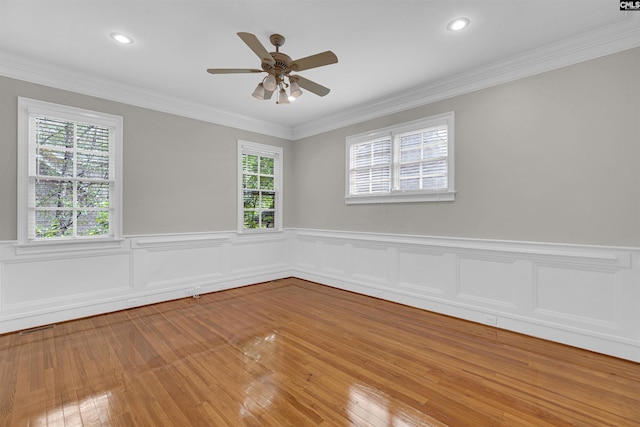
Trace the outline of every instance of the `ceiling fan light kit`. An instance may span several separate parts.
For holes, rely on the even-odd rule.
[[[290,79],[290,96],[296,98],[301,95],[302,95],[302,92],[299,86],[297,78],[294,77],[296,76],[291,76]]]
[[[253,97],[260,100],[270,99],[273,93],[273,91],[269,91],[265,89],[263,83],[260,83],[256,88],[252,94]]]
[[[290,103],[289,98],[284,88],[281,88],[280,90],[278,99],[277,103],[280,104],[288,104]]]
[[[273,91],[277,88],[278,84],[277,80],[274,75],[270,74],[264,79],[265,80],[263,84],[266,90]]]
[[[332,64],[338,62],[337,56],[331,50],[299,59],[294,61],[287,55],[278,50],[284,44],[285,40],[284,36],[277,34],[270,35],[270,41],[276,48],[276,52],[268,52],[254,34],[239,31],[238,35],[261,60],[261,69],[206,69],[211,74],[255,73],[266,72],[267,76],[260,82],[251,95],[255,98],[261,100],[267,100],[271,98],[274,92],[278,90],[277,104],[288,104],[303,94],[301,87],[319,96],[324,96],[329,93],[330,89],[296,74],[291,73]],[[286,93],[289,88],[289,94]]]

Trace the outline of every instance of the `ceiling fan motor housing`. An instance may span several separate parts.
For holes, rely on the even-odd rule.
[[[279,52],[270,52],[275,62],[274,64],[269,64],[264,62],[263,61],[261,65],[263,70],[278,77],[283,77],[291,71],[288,67],[290,62],[292,61],[291,57],[283,53]]]

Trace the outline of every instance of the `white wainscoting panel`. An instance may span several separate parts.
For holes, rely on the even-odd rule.
[[[47,301],[51,299],[72,298],[80,297],[84,294],[93,294],[107,290],[130,290],[130,256],[127,252],[118,254],[81,256],[77,254],[72,257],[51,257],[13,260],[5,263],[3,271],[3,282],[16,284],[13,286],[3,286],[3,307],[13,307]],[[38,284],[35,288],[29,284]]]
[[[321,257],[318,261],[322,267],[323,271],[332,274],[345,275],[349,269],[351,271],[353,260],[352,261],[353,247],[349,245],[345,245],[340,242],[331,242],[333,241],[324,242],[318,241],[316,244],[324,247],[319,248],[318,252]]]
[[[389,282],[388,277],[390,273],[389,264],[389,256],[386,245],[374,244],[369,243],[368,245],[358,244],[353,244],[352,255],[353,262],[352,267],[352,277],[362,281],[383,285]]]
[[[328,285],[526,334],[640,362],[640,249],[593,246],[429,237],[298,229],[291,231],[291,269],[294,276]]]
[[[286,252],[288,233],[267,233],[265,234],[251,234],[239,236],[234,243],[233,248],[233,256],[231,260],[231,274],[238,277],[254,277],[260,283],[262,275],[268,272],[273,272],[277,273],[288,270],[288,266],[286,257],[287,251]]]
[[[536,269],[535,295],[536,312],[542,314],[568,320],[573,320],[611,327],[618,327],[617,312],[620,295],[616,271],[609,269],[605,270],[585,268],[581,269],[553,266],[538,265]],[[571,300],[571,305],[566,305],[561,302]]]
[[[640,248],[627,248],[362,233],[300,229],[290,229],[283,232],[248,234],[232,232],[133,236],[99,245],[45,245],[38,247],[19,246],[14,242],[0,242],[0,333],[4,333],[107,312],[292,276],[449,315],[640,362]]]
[[[399,247],[397,255],[396,270],[397,285],[398,289],[410,292],[415,292],[422,295],[430,295],[440,297],[447,295],[452,296],[455,291],[455,286],[456,258],[442,251],[431,252],[412,247]]]
[[[54,244],[35,247],[18,246],[15,242],[0,242],[0,334],[67,320],[226,289],[289,276],[286,259],[287,232],[240,235],[234,232],[221,233],[208,233],[132,236],[126,237],[123,241],[93,246],[89,244],[75,245]]]
[[[137,267],[146,273],[142,281],[144,287],[153,288],[171,288],[206,284],[217,279],[221,276],[222,250],[222,245],[231,240],[223,237],[217,238],[189,238],[189,236],[162,236],[154,238],[133,239],[132,246],[137,252]]]
[[[458,298],[471,301],[482,306],[491,306],[501,308],[516,308],[516,301],[517,291],[526,284],[526,276],[528,272],[525,266],[520,266],[513,260],[497,260],[486,257],[472,258],[468,256],[458,256]]]

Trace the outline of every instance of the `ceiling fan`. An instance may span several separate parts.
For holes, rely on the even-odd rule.
[[[231,69],[209,68],[207,72],[214,74],[255,73],[267,72],[267,75],[254,91],[252,95],[256,98],[262,100],[270,99],[274,91],[279,90],[277,104],[287,104],[302,94],[301,87],[319,96],[324,96],[329,93],[330,89],[296,74],[290,74],[339,62],[337,57],[331,50],[295,60],[278,50],[285,42],[284,36],[277,34],[270,35],[269,41],[276,47],[276,52],[268,52],[255,35],[247,32],[236,33],[261,60],[261,69]],[[286,88],[290,88],[287,96]]]

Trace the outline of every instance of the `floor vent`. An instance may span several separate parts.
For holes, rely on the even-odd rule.
[[[20,334],[21,335],[31,334],[32,333],[46,330],[51,329],[55,327],[55,325],[46,325],[44,326],[38,327],[21,331]]]

